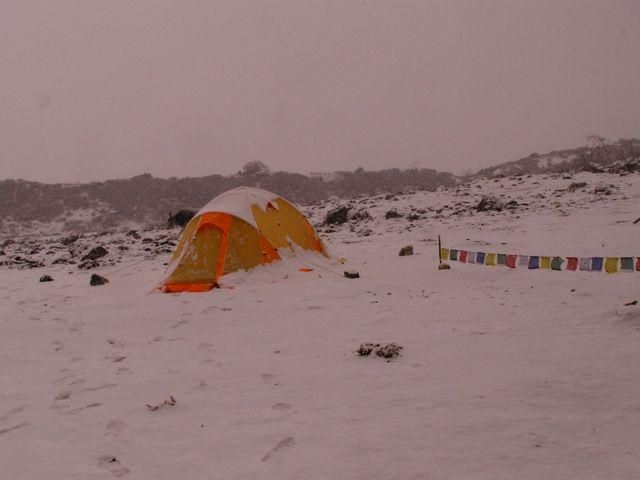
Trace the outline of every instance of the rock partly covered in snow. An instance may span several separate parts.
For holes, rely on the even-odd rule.
[[[107,278],[97,274],[92,274],[90,280],[90,285],[93,286],[100,286],[109,283],[109,281]]]
[[[413,255],[414,252],[413,247],[412,245],[410,245],[403,247],[399,252],[399,256],[408,256]]]

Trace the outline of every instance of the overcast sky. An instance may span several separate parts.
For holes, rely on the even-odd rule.
[[[451,0],[222,0],[138,1],[0,0],[0,178],[21,178],[50,182],[83,181],[127,177],[147,172],[160,177],[235,173],[246,161],[261,160],[275,170],[304,171],[426,167],[458,172],[516,159],[528,154],[581,145],[590,132],[612,138],[640,136],[640,0],[535,0],[473,1]]]

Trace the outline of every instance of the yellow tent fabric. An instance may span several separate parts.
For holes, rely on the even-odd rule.
[[[198,212],[185,228],[162,281],[162,291],[167,292],[178,292],[187,291],[196,292],[207,291],[214,287],[221,276],[240,270],[245,270],[280,259],[278,249],[290,249],[293,253],[297,249],[315,251],[327,256],[324,246],[306,217],[288,201],[272,193],[255,188],[239,187],[216,197]]]

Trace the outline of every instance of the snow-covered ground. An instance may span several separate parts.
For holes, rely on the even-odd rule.
[[[581,174],[570,178],[539,176],[481,181],[446,191],[380,196],[351,201],[351,213],[368,212],[340,226],[318,228],[335,253],[332,261],[306,256],[225,278],[224,287],[205,294],[149,294],[161,277],[170,254],[159,252],[175,239],[175,232],[86,236],[63,247],[56,238],[24,239],[4,247],[4,260],[29,249],[44,268],[15,269],[24,263],[8,261],[0,271],[0,474],[1,479],[93,479],[118,477],[148,479],[556,479],[640,479],[640,306],[623,304],[640,299],[640,272],[616,274],[522,270],[451,263],[451,271],[437,271],[437,234],[447,246],[526,255],[639,255],[640,175]],[[354,352],[362,342],[396,342],[404,347],[399,358],[358,357]],[[110,252],[89,272],[51,259],[77,260],[100,241]],[[518,204],[500,212],[476,212],[473,207],[488,193]],[[316,224],[340,201],[306,209]],[[110,284],[92,288],[87,280],[93,271],[108,276]],[[398,257],[400,247],[413,244],[414,256]],[[344,279],[344,269],[358,269],[361,279]],[[404,217],[384,218],[393,209]],[[37,282],[45,272],[54,282]],[[565,190],[575,182],[587,182],[585,186]]]

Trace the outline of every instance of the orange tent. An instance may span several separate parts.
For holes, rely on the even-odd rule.
[[[162,282],[162,291],[167,292],[199,292],[211,290],[222,275],[240,270],[245,270],[280,259],[279,249],[285,248],[295,252],[296,248],[319,252],[327,256],[324,246],[306,217],[292,204],[275,194],[255,188],[240,187],[219,195],[200,210],[186,226]]]

